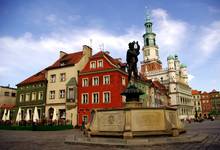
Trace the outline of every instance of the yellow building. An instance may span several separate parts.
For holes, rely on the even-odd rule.
[[[14,108],[16,103],[16,89],[14,88],[12,88],[8,86],[0,86],[0,120],[1,120],[4,113],[5,108],[7,112],[10,112],[10,118],[15,114],[12,114],[12,111],[8,111]]]
[[[77,125],[77,90],[78,72],[85,66],[89,59],[92,55],[92,49],[84,44],[83,49],[84,50],[74,53],[72,53],[68,54],[62,51],[60,52],[60,56],[58,60],[52,65],[47,68],[46,78],[48,79],[47,89],[45,115],[47,119],[58,120],[68,120],[71,122],[73,126]]]

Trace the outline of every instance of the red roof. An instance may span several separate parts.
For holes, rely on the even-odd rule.
[[[53,69],[57,68],[65,66],[69,66],[74,65],[79,62],[83,55],[83,52],[81,51],[79,52],[67,54],[60,58],[52,65],[47,68],[47,70]],[[64,65],[62,66],[62,63],[64,63]]]
[[[24,85],[32,83],[34,83],[42,81],[46,81],[45,72],[47,71],[45,69],[28,78],[16,85],[19,86]]]
[[[195,90],[193,90],[191,91],[192,95],[197,95],[201,94],[201,91]]]
[[[10,109],[15,108],[15,104],[0,104],[0,109]]]
[[[106,52],[101,51],[97,53],[91,57],[91,61],[93,59],[99,58],[104,56],[109,60],[110,60],[111,63],[117,66],[118,65],[122,66],[120,67],[126,66],[126,63],[122,63],[119,58],[116,59],[111,57],[108,53],[107,55],[107,52]]]

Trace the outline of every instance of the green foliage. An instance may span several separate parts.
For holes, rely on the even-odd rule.
[[[56,126],[52,125],[54,126],[48,126],[50,125],[44,126],[36,126],[35,128],[32,126],[21,126],[15,125],[11,126],[1,125],[0,128],[0,130],[27,130],[42,131],[54,131],[61,130],[72,129],[73,127],[72,125],[68,125]]]
[[[211,115],[220,115],[220,111],[219,113],[216,109],[214,109],[210,112],[208,113]]]

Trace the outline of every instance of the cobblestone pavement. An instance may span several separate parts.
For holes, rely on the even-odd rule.
[[[43,131],[39,132],[35,131],[14,131],[0,130],[0,149],[3,150],[58,150],[62,150],[60,149],[67,150],[93,150],[95,149],[100,150],[104,149],[113,150],[147,150],[145,149],[155,150],[159,149],[162,150],[167,149],[171,150],[173,149],[177,150],[182,149],[186,150],[203,149],[217,150],[220,149],[220,120],[210,121],[207,120],[201,123],[192,123],[186,125],[187,134],[197,133],[208,134],[208,138],[200,143],[173,144],[171,145],[158,145],[147,147],[131,147],[127,148],[121,147],[112,147],[104,146],[106,147],[97,146],[75,145],[70,145],[64,143],[65,138],[70,135],[82,136],[81,130],[77,129],[58,131]]]

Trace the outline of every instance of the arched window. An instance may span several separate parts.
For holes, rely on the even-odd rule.
[[[150,39],[146,38],[146,45],[149,46],[149,40]]]

